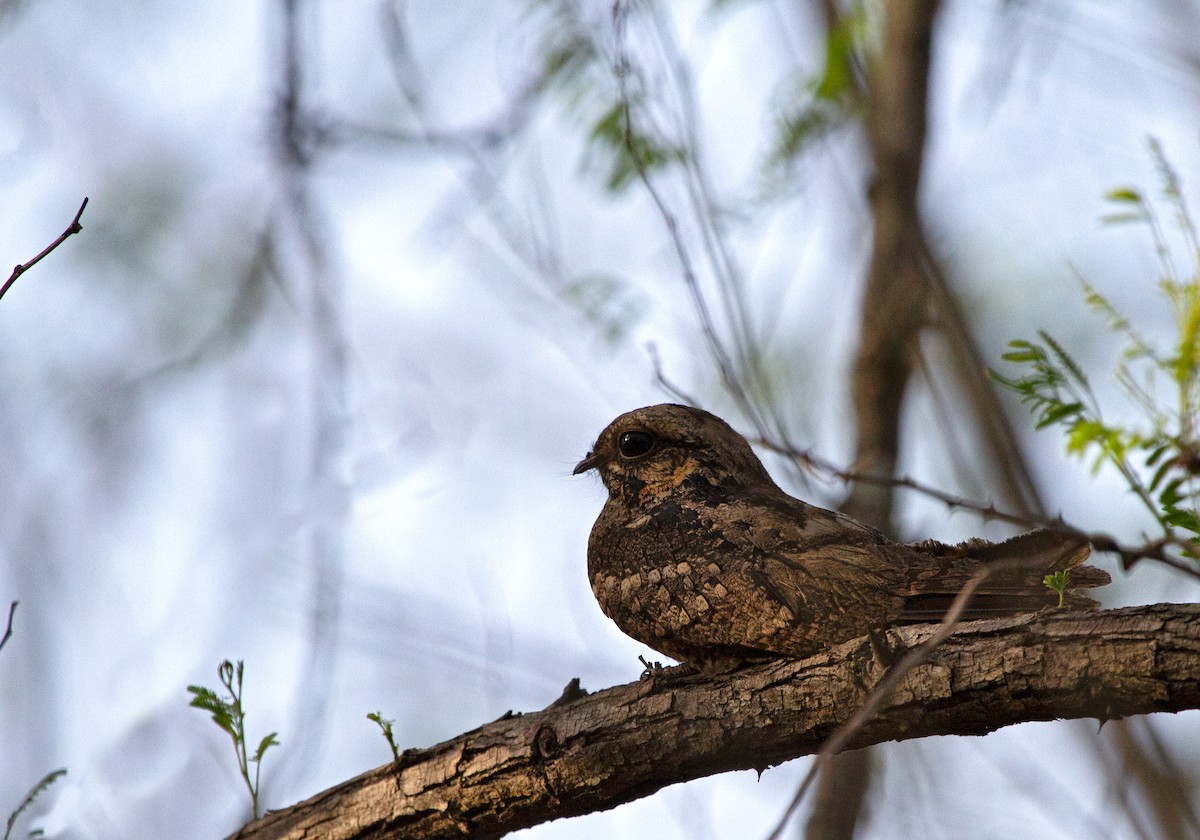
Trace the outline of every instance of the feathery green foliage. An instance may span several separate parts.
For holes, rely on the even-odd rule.
[[[187,690],[194,695],[189,705],[209,712],[214,722],[231,737],[240,771],[251,797],[254,819],[260,817],[259,794],[259,773],[262,758],[270,747],[279,744],[276,732],[272,732],[261,740],[253,756],[248,755],[245,733],[245,715],[242,701],[243,661],[239,660],[236,665],[225,659],[220,665],[218,671],[219,678],[227,693],[224,697],[212,690],[201,686],[189,685]],[[250,763],[255,766],[252,780],[249,769]]]
[[[56,780],[68,772],[64,767],[51,772],[42,778],[28,793],[17,808],[12,813],[7,820],[6,829],[2,840],[9,840],[12,831],[20,815],[33,804],[37,797],[53,784]],[[36,837],[43,835],[40,830],[30,831],[30,836]]]
[[[787,173],[789,167],[816,141],[859,117],[866,109],[865,95],[856,73],[870,23],[866,4],[856,2],[847,13],[833,23],[826,36],[825,59],[819,73],[804,77],[787,98],[780,110],[777,133],[768,161],[768,169],[778,177]]]
[[[1021,368],[1012,378],[991,371],[994,380],[1017,393],[1037,419],[1037,428],[1058,425],[1064,429],[1068,453],[1091,458],[1094,471],[1106,464],[1113,465],[1157,521],[1166,539],[1179,541],[1185,554],[1200,559],[1200,366],[1200,253],[1196,228],[1181,191],[1179,179],[1155,140],[1150,146],[1162,180],[1162,193],[1191,256],[1187,276],[1178,271],[1156,207],[1136,189],[1122,188],[1109,192],[1106,198],[1117,210],[1103,218],[1110,223],[1137,222],[1149,226],[1157,252],[1160,272],[1158,288],[1169,304],[1175,325],[1171,346],[1162,349],[1140,332],[1107,298],[1085,281],[1083,287],[1088,306],[1106,318],[1110,329],[1124,340],[1124,351],[1114,376],[1128,399],[1137,407],[1142,423],[1137,427],[1107,422],[1083,370],[1047,332],[1038,332],[1039,341],[1013,341],[1003,359]]]

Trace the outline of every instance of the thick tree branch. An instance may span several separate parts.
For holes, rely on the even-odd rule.
[[[730,770],[766,767],[814,752],[862,703],[884,671],[867,639],[859,639],[803,661],[778,661],[715,677],[665,677],[616,687],[538,712],[499,720],[433,747],[402,753],[400,765],[385,765],[242,828],[237,838],[495,837],[548,820],[606,809],[648,795],[667,785]],[[1091,613],[1056,611],[999,620],[966,623],[908,675],[848,746],[857,748],[885,741],[945,734],[982,734],[1023,721],[1092,717],[1104,720],[1153,712],[1200,708],[1200,605],[1157,605]],[[907,649],[935,633],[935,625],[890,630],[889,640]]]

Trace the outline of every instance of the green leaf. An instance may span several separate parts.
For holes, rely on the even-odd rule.
[[[263,756],[270,747],[280,744],[276,732],[272,732],[261,740],[253,758],[251,760],[256,763],[261,762]]]
[[[1120,224],[1146,221],[1150,217],[1144,212],[1133,212],[1129,213],[1120,213],[1106,214],[1100,217],[1101,222],[1107,224]]]
[[[1123,203],[1134,203],[1139,204],[1143,203],[1143,199],[1139,192],[1134,189],[1128,187],[1113,189],[1105,195],[1105,199],[1109,201]]]
[[[838,20],[827,30],[825,60],[819,74],[794,84],[795,91],[781,109],[777,130],[768,164],[771,168],[784,169],[815,141],[843,125],[853,116],[864,109],[865,103],[854,73],[855,44],[864,29],[866,18],[862,4],[855,4],[854,11]]]
[[[1154,465],[1165,452],[1172,448],[1173,443],[1169,441],[1157,446],[1149,452],[1144,462],[1146,467],[1150,467]]]
[[[1072,417],[1077,416],[1083,412],[1083,405],[1077,402],[1072,403],[1060,404],[1049,407],[1045,412],[1044,411],[1036,424],[1036,428],[1040,429],[1058,422],[1067,417]]]
[[[1039,334],[1058,359],[1061,364],[1069,371],[1078,383],[1085,388],[1089,388],[1087,377],[1075,361],[1049,334],[1044,331],[1039,330]]]
[[[622,103],[616,102],[606,111],[601,114],[590,133],[590,139],[594,141],[602,140],[613,146],[623,144],[624,140],[623,120],[624,112],[624,107]]]
[[[1006,353],[1001,356],[1003,360],[1015,363],[1022,363],[1026,362],[1037,361],[1043,357],[1042,353],[1036,349],[1030,349]]]
[[[1186,479],[1183,477],[1178,477],[1169,482],[1160,493],[1158,499],[1160,504],[1165,509],[1170,509],[1175,507],[1184,499],[1184,495],[1178,491]]]
[[[226,732],[236,737],[234,719],[234,710],[230,703],[211,690],[201,686],[190,685],[187,690],[195,695],[188,705],[211,713],[214,722]]]
[[[1067,570],[1060,570],[1053,573],[1046,575],[1043,580],[1043,584],[1058,594],[1059,598],[1058,607],[1062,608],[1064,605],[1066,591],[1069,587],[1070,575]]]
[[[840,19],[827,32],[825,62],[823,73],[813,86],[813,93],[817,98],[830,102],[840,102],[857,90],[854,81],[853,66],[854,44],[856,35],[862,28],[864,17],[859,10]]]
[[[1067,441],[1067,451],[1072,454],[1083,454],[1089,446],[1097,443],[1102,440],[1109,431],[1099,421],[1090,419],[1082,419],[1069,430]]]
[[[1172,526],[1182,528],[1195,533],[1200,533],[1200,518],[1193,511],[1177,508],[1172,508],[1164,514],[1163,521]]]
[[[204,709],[210,709],[214,706],[222,705],[223,701],[216,693],[209,689],[201,686],[193,685],[189,685],[186,690],[195,695],[188,705]]]
[[[1149,492],[1155,492],[1163,479],[1174,465],[1173,459],[1168,459],[1161,464],[1154,474],[1148,486]],[[1148,459],[1147,466],[1152,465]],[[1160,451],[1164,447],[1160,447]]]

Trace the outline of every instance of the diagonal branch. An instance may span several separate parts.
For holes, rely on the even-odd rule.
[[[505,718],[428,749],[405,751],[398,765],[387,764],[244,827],[234,836],[248,840],[275,838],[459,837],[490,838],[549,820],[603,810],[650,794],[667,785],[735,769],[762,769],[796,757],[813,754],[862,705],[884,672],[868,639],[858,639],[803,661],[781,660],[714,677],[666,677],[616,687],[534,713]],[[1006,619],[963,623],[907,675],[845,746],[851,749],[881,742],[942,734],[980,734],[1023,721],[1092,717],[1104,720],[1154,712],[1200,708],[1200,674],[1194,666],[1200,650],[1200,605],[1161,604],[1102,612],[1051,611]],[[889,631],[889,641],[910,650],[939,633],[938,626],[925,625]]]
[[[1034,558],[1017,558],[989,564],[976,573],[959,591],[935,631],[918,645],[907,650],[878,681],[862,704],[847,721],[839,726],[817,751],[817,761],[813,763],[777,826],[767,840],[778,840],[786,826],[788,819],[802,801],[818,772],[827,773],[831,766],[831,759],[845,750],[856,738],[861,730],[871,721],[910,672],[930,659],[937,648],[953,634],[975,592],[981,584],[991,576],[1017,568],[1036,568]]]
[[[993,503],[967,499],[920,482],[908,476],[881,475],[841,468],[809,449],[802,449],[768,439],[752,438],[751,442],[788,457],[808,467],[842,481],[911,490],[941,502],[951,510],[960,509],[976,512],[985,520],[1001,521],[1027,528],[1047,528],[1073,532],[1087,538],[1095,551],[1112,553],[1120,556],[1123,570],[1128,570],[1143,559],[1154,560],[1190,576],[1200,578],[1200,564],[1182,557],[1194,555],[1197,549],[1197,540],[1173,537],[1164,537],[1138,545],[1124,544],[1108,533],[1090,532],[1069,523],[1060,516],[1053,517],[1028,513],[1016,513],[999,508]],[[1179,555],[1172,553],[1171,549],[1177,549]]]

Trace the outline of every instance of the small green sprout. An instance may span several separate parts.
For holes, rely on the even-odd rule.
[[[252,757],[247,752],[245,732],[245,715],[242,702],[243,661],[239,660],[236,665],[225,659],[218,668],[219,678],[227,693],[226,698],[203,686],[189,685],[186,689],[195,696],[188,705],[210,712],[214,722],[231,737],[240,771],[251,797],[254,819],[260,817],[259,792],[259,772],[262,758],[270,747],[279,744],[276,732],[272,732],[262,739]],[[254,764],[254,774],[251,780],[249,764]]]
[[[1059,570],[1044,577],[1043,582],[1047,587],[1058,594],[1058,608],[1064,608],[1065,593],[1070,584],[1070,573],[1066,570]]]
[[[394,737],[394,720],[384,719],[381,712],[373,712],[367,714],[367,718],[377,724],[380,728],[384,737],[387,741],[393,755],[394,761],[397,765],[400,761],[400,752]]]

